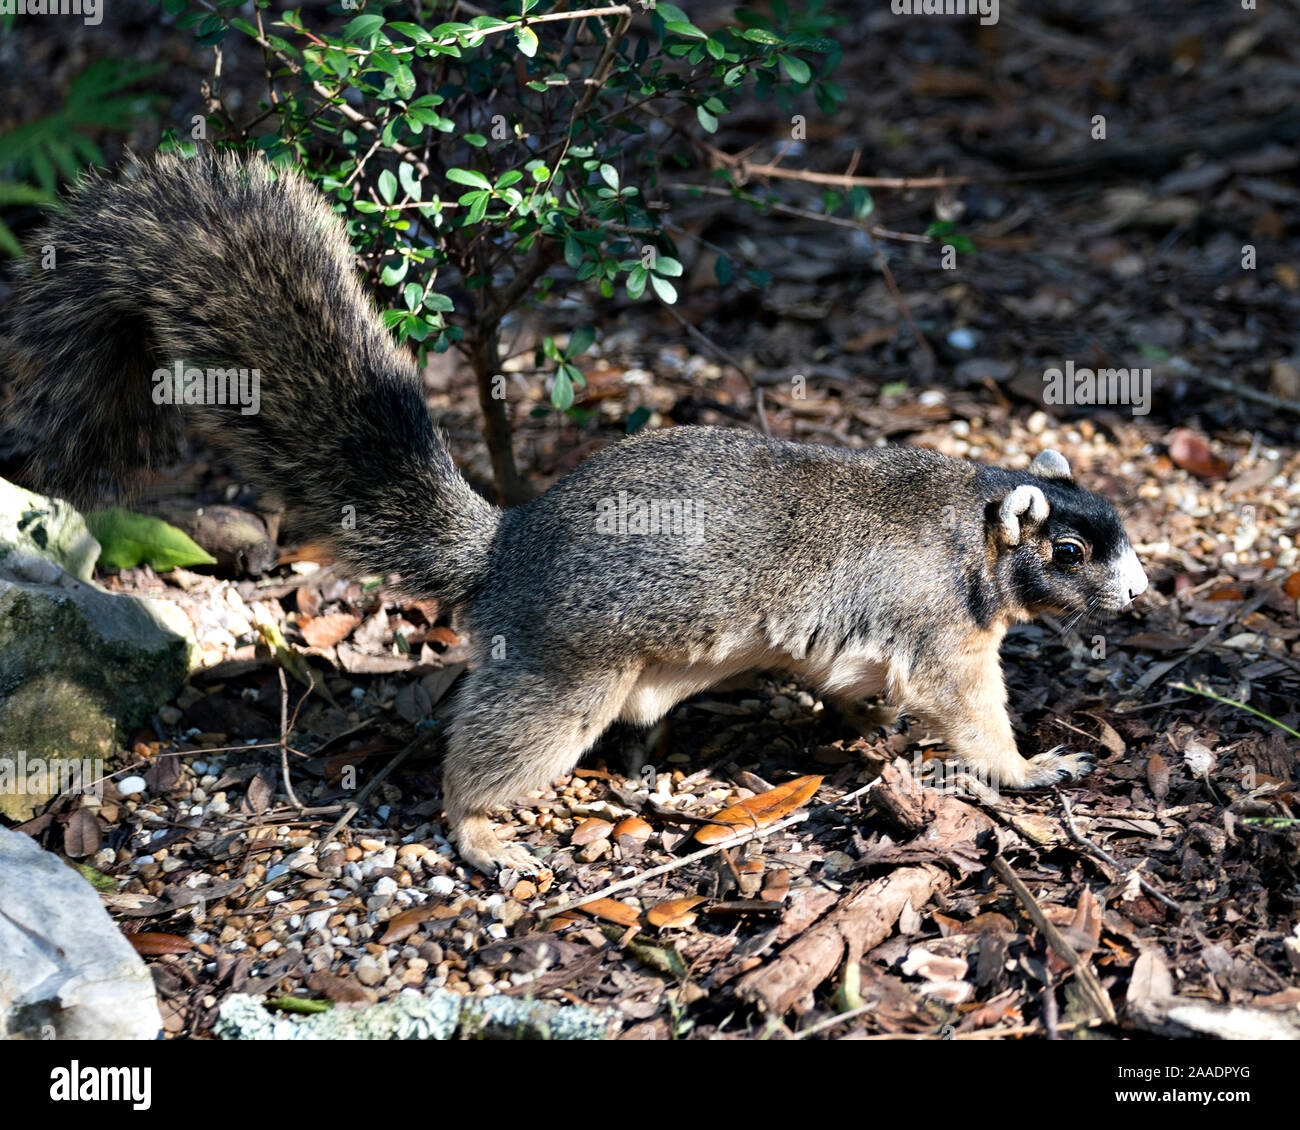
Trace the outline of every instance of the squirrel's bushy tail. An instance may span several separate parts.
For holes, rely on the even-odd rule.
[[[362,572],[400,571],[407,588],[459,604],[483,572],[499,514],[460,477],[429,419],[414,361],[394,344],[358,280],[343,225],[312,186],[292,172],[272,170],[265,161],[230,155],[189,160],[168,156],[137,163],[123,182],[92,176],[74,191],[65,210],[37,237],[25,279],[17,286],[3,359],[16,378],[15,422],[39,440],[34,475],[54,492],[84,498],[99,478],[117,479],[170,453],[184,424],[193,423],[233,454],[242,473],[283,501],[306,536],[326,541],[344,562]],[[218,399],[243,379],[243,403],[168,403],[175,399]],[[176,364],[204,373],[202,391],[175,383]]]

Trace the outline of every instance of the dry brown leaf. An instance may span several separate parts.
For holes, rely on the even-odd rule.
[[[609,837],[613,830],[613,825],[608,821],[594,817],[582,820],[573,831],[570,842],[574,845],[583,846]]]
[[[1294,600],[1300,600],[1300,570],[1289,576],[1283,584],[1283,589],[1287,596]]]
[[[1100,730],[1099,739],[1108,751],[1116,755],[1123,755],[1127,748],[1126,743],[1116,730],[1103,719],[1099,718]]]
[[[683,928],[693,924],[697,916],[691,912],[693,908],[706,900],[703,896],[688,896],[664,900],[647,910],[645,917],[647,923],[658,928],[678,927]]]
[[[1147,651],[1165,652],[1186,650],[1191,644],[1187,637],[1165,632],[1154,631],[1137,633],[1129,636],[1122,641],[1121,646]]]
[[[420,926],[432,916],[434,907],[425,904],[400,913],[388,920],[387,928],[380,939],[380,944],[389,945],[403,941],[416,933]]]
[[[760,895],[763,900],[774,902],[782,902],[790,892],[791,876],[789,870],[781,869],[769,873]]]
[[[767,792],[746,799],[725,809],[711,818],[715,822],[699,829],[695,835],[695,840],[707,845],[718,843],[745,830],[765,827],[790,815],[813,797],[823,780],[823,776],[804,776],[785,783]]]
[[[617,841],[624,836],[630,836],[643,843],[649,840],[653,830],[650,825],[642,818],[633,816],[624,819],[614,827],[612,834],[613,839]]]
[[[298,628],[309,646],[319,648],[332,647],[346,639],[361,621],[361,617],[348,613],[336,612],[321,616],[299,620]]]
[[[98,851],[101,844],[101,832],[99,823],[93,812],[82,806],[73,813],[64,829],[64,853],[71,858],[83,858]]]
[[[186,938],[164,933],[138,933],[125,935],[139,955],[150,956],[187,953],[193,949],[193,943]]]
[[[454,631],[447,627],[441,625],[433,628],[429,633],[428,638],[433,642],[448,647],[456,646],[459,642],[459,637]]]
[[[1075,910],[1066,923],[1057,923],[1064,926],[1062,933],[1074,948],[1082,955],[1088,954],[1099,947],[1102,924],[1102,912],[1099,902],[1091,890],[1086,887],[1081,890]],[[1053,950],[1048,955],[1048,968],[1055,974],[1067,969],[1067,962]]]
[[[1246,599],[1246,594],[1241,588],[1234,586],[1229,586],[1217,589],[1210,593],[1204,598],[1208,601],[1240,601]]]
[[[585,904],[578,908],[587,914],[607,920],[619,925],[627,927],[638,925],[640,920],[640,916],[637,910],[626,904],[610,898],[601,898]]]
[[[1168,441],[1170,458],[1180,467],[1204,479],[1215,480],[1225,478],[1230,469],[1230,464],[1214,452],[1204,437],[1188,429],[1180,428],[1172,432]]]
[[[1163,802],[1169,791],[1169,783],[1171,768],[1168,762],[1158,753],[1153,753],[1148,760],[1146,770],[1148,785],[1157,802]]]

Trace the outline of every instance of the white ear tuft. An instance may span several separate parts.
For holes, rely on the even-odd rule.
[[[1030,473],[1040,478],[1072,480],[1072,473],[1067,459],[1060,453],[1050,448],[1041,452],[1031,463],[1029,467]]]
[[[1049,513],[1049,505],[1043,492],[1037,487],[1029,485],[1020,485],[1009,493],[999,507],[999,520],[1004,540],[1010,545],[1016,545],[1020,543],[1021,529],[1020,518],[1027,513],[1029,520],[1035,523],[1040,523],[1045,520]]]

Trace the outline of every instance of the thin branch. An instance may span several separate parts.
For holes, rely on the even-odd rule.
[[[1271,394],[1221,378],[1206,374],[1201,374],[1194,378],[1218,390],[1236,395],[1243,399],[1259,403],[1278,410],[1300,415],[1300,402],[1276,397]]]
[[[333,841],[362,808],[369,797],[388,776],[414,752],[424,739],[422,735],[412,741],[389,761],[362,789],[326,835],[321,838],[317,855],[323,853],[325,846]]]
[[[899,190],[970,184],[974,178],[940,176],[915,178],[873,177],[813,172],[809,170],[787,169],[774,164],[751,163],[743,158],[733,158],[719,150],[712,149],[720,160],[735,170],[742,183],[751,178],[775,178],[844,188],[861,187]]]
[[[1099,846],[1094,844],[1080,833],[1075,823],[1068,798],[1058,790],[1054,789],[1063,806],[1066,827],[1070,840],[1089,854],[1107,864],[1118,872],[1132,872],[1136,874],[1140,885],[1145,892],[1182,917],[1182,908],[1172,899],[1157,889],[1152,884],[1131,868],[1125,866]]]
[[[771,430],[766,417],[762,390],[753,377],[733,356],[696,327],[690,324],[674,306],[665,304],[665,308],[692,338],[714,353],[718,357],[737,371],[747,383],[750,388],[760,426],[765,435],[771,436]]]
[[[1116,1015],[1110,998],[1098,981],[1090,965],[1084,961],[1048,918],[1034,896],[1001,855],[995,855],[991,862],[992,868],[1012,890],[1037,928],[1041,931],[1050,946],[1074,972],[1083,990],[1106,1022],[1115,1023]]]
[[[568,903],[553,906],[540,912],[538,921],[543,921],[609,895],[641,885],[647,881],[751,840],[765,837],[785,828],[802,822],[863,795],[878,785],[882,778],[877,778],[867,784],[828,803],[806,811],[797,813],[783,820],[765,827],[746,831],[706,848],[610,885]]]
[[[292,787],[288,755],[288,736],[297,720],[302,704],[311,693],[314,686],[314,678],[309,669],[310,684],[295,709],[292,721],[287,716],[288,690],[284,666],[277,667],[281,692],[281,708],[280,747],[282,775],[286,794],[291,804],[300,811],[306,809]]]

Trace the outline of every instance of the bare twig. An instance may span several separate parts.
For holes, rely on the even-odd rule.
[[[850,188],[859,187],[886,189],[901,189],[939,187],[972,183],[971,177],[947,177],[943,176],[911,178],[870,177],[841,174],[820,173],[807,170],[781,168],[774,164],[753,164],[742,158],[734,158],[715,149],[714,153],[725,163],[735,170],[742,181],[753,177],[787,179],[822,185]]]
[[[1217,390],[1233,394],[1241,398],[1263,404],[1278,410],[1300,415],[1300,401],[1289,400],[1222,378],[1207,374],[1199,374],[1196,379]]]
[[[1084,837],[1075,824],[1071,807],[1068,798],[1058,790],[1054,789],[1063,806],[1065,824],[1070,840],[1089,854],[1110,866],[1117,872],[1121,873],[1134,870],[1124,865],[1100,847]],[[1145,892],[1181,917],[1182,910],[1178,903],[1157,889],[1137,872],[1138,883]]]
[[[1227,616],[1178,657],[1154,665],[1133,685],[1132,692],[1140,695],[1165,676],[1193,655],[1212,644],[1231,625],[1244,619],[1259,608],[1267,600],[1268,595],[1266,591],[1244,605],[1237,611]]]
[[[1098,981],[1089,964],[1085,962],[1051,922],[1027,887],[1001,855],[995,855],[991,862],[992,868],[1012,890],[1037,928],[1041,931],[1048,943],[1057,954],[1074,972],[1082,988],[1102,1018],[1109,1023],[1115,1023],[1116,1017],[1112,1002]]]
[[[861,232],[873,239],[883,238],[904,239],[914,242],[933,242],[929,237],[894,232],[851,220],[810,211],[777,201],[765,200],[741,193],[750,203],[769,208],[778,213]],[[879,247],[873,245],[874,260],[884,279],[902,319],[911,331],[929,362],[932,366],[935,360],[933,350],[915,322],[908,308]],[[740,189],[730,190],[714,186],[692,184],[688,182],[673,182],[662,185],[665,190],[697,191],[711,195],[719,195],[732,198]]]
[[[864,795],[879,783],[877,779],[824,805],[799,813],[760,829],[748,830],[711,846],[642,873],[614,883],[571,902],[546,908],[539,915],[539,920],[545,920],[618,892],[639,886],[652,879],[753,839],[765,837],[785,828],[801,823],[816,815]]]
[[[353,801],[349,803],[343,814],[326,835],[321,838],[317,852],[318,858],[328,843],[332,842],[355,816],[378,786],[421,745],[424,739],[422,735],[411,742],[392,758],[361,790]]]
[[[751,840],[768,836],[783,829],[803,822],[810,818],[811,812],[803,811],[763,828],[743,832],[726,840],[628,878],[614,883],[573,901],[543,910],[538,919],[543,921],[556,915],[577,909],[586,904],[609,896],[613,893],[630,889],[641,885],[647,881]]]
[[[314,677],[309,673],[311,683],[295,709],[293,719],[289,720],[287,711],[288,701],[288,693],[286,677],[283,666],[278,666],[278,671],[281,693],[281,710],[280,747],[282,775],[286,794],[290,802],[295,808],[302,810],[306,807],[298,798],[292,786],[288,755],[288,736],[294,725],[303,701],[310,695],[314,686]]]
[[[873,1011],[878,1007],[878,1003],[871,1003],[854,1008],[800,1030],[793,1035],[791,1039],[798,1040],[809,1039],[844,1023]]]
[[[664,307],[692,338],[704,346],[737,371],[747,383],[751,391],[759,423],[764,434],[770,436],[771,432],[764,409],[763,393],[751,374],[729,353],[696,327],[692,325],[671,304]]]

